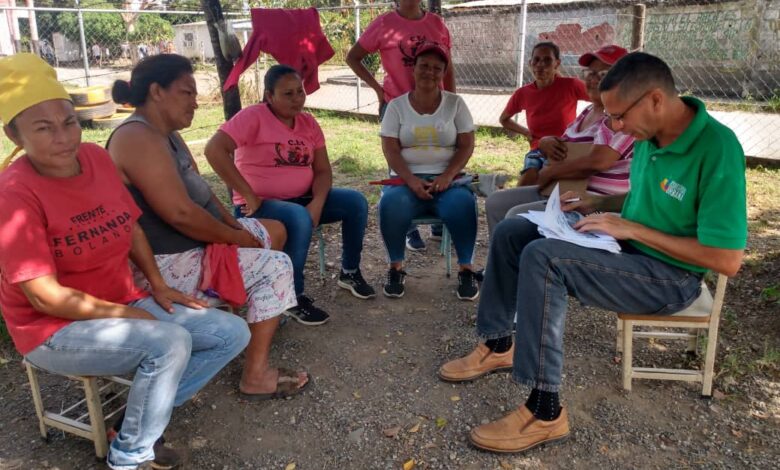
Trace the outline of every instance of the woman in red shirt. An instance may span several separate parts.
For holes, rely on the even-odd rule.
[[[71,99],[57,80],[55,70],[34,54],[18,54],[0,60],[0,115],[6,135],[25,153],[0,175],[0,309],[17,350],[33,365],[63,375],[134,375],[134,379],[128,397],[124,423],[111,444],[107,462],[112,469],[135,469],[148,460],[171,469],[178,461],[178,455],[160,442],[174,406],[181,406],[247,345],[250,335],[242,319],[206,306],[201,302],[169,287],[161,277],[145,235],[137,223],[140,212],[122,183],[109,155],[98,145],[81,143],[81,130]],[[149,293],[135,286],[128,259],[144,274],[150,285]]]

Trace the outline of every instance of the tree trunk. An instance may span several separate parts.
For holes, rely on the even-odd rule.
[[[229,119],[242,109],[238,85],[226,92],[223,90],[224,84],[233,66],[233,64],[224,58],[221,51],[216,23],[224,19],[221,5],[219,0],[200,0],[201,5],[206,17],[207,26],[210,37],[220,84],[220,90],[223,102],[223,108],[225,120]]]

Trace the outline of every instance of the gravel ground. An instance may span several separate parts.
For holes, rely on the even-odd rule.
[[[325,281],[318,280],[315,245],[310,254],[307,291],[333,315],[330,323],[318,328],[289,323],[280,330],[271,356],[274,364],[308,369],[315,381],[302,396],[280,401],[249,403],[237,399],[237,386],[243,359],[234,361],[190,403],[176,410],[165,436],[171,445],[187,449],[187,469],[399,469],[412,459],[416,468],[443,469],[580,468],[776,468],[780,457],[780,383],[776,360],[766,365],[766,352],[780,349],[778,304],[764,301],[753,290],[778,278],[780,256],[769,257],[761,266],[747,269],[731,282],[727,296],[716,370],[720,370],[713,400],[701,400],[699,385],[669,382],[635,381],[632,393],[622,391],[620,358],[615,356],[615,314],[572,304],[566,334],[565,376],[562,397],[570,413],[572,433],[566,442],[529,451],[526,455],[495,455],[473,449],[465,439],[470,428],[498,417],[523,402],[529,390],[512,383],[506,373],[491,375],[471,383],[456,385],[439,382],[435,373],[440,363],[468,352],[474,347],[475,304],[455,299],[456,279],[444,276],[444,262],[430,241],[427,253],[410,255],[406,297],[360,301],[335,285],[339,242],[337,228],[327,228],[329,269]],[[9,361],[0,367],[0,469],[86,469],[106,467],[94,458],[90,441],[52,431],[48,444],[39,438],[29,387],[16,353],[5,343],[0,355]],[[384,253],[372,213],[364,253],[363,270],[368,280],[379,290],[385,273]],[[672,366],[691,361],[684,353],[684,344],[642,344],[637,346],[637,359],[651,365]],[[55,376],[43,379],[44,399],[55,408],[75,394],[73,386]],[[478,246],[477,266],[484,264],[485,245]],[[778,249],[772,242],[760,249]]]

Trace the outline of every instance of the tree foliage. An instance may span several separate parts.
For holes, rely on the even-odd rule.
[[[137,42],[153,42],[172,39],[174,34],[171,23],[155,14],[141,14],[135,24],[133,33],[127,33],[126,23],[118,13],[103,13],[89,12],[83,14],[85,36],[88,46],[95,44],[114,49],[118,48],[121,43],[126,41]],[[80,42],[78,20],[76,14],[58,14],[57,19],[57,29],[69,39],[75,42]]]
[[[117,48],[119,44],[125,40],[126,34],[125,24],[121,17],[118,13],[93,13],[83,13],[84,31],[88,47],[96,43],[105,47]],[[58,15],[57,21],[59,31],[63,33],[69,40],[76,42],[80,42],[79,28],[77,15],[69,13]]]

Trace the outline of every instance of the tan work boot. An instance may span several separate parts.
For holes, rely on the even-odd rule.
[[[568,417],[566,408],[562,408],[559,417],[552,421],[537,420],[526,406],[522,405],[521,407],[498,420],[472,429],[469,438],[473,445],[482,449],[494,452],[509,453],[526,451],[542,444],[563,440],[569,435]]]
[[[483,343],[478,345],[476,349],[466,356],[448,362],[441,366],[438,373],[439,379],[450,382],[460,382],[473,380],[492,372],[499,371],[511,370],[513,363],[514,343],[509,350],[503,353],[497,353],[493,352]]]

